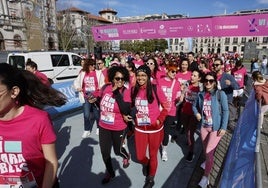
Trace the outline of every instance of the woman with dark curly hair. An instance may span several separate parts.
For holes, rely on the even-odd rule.
[[[3,180],[11,178],[18,179],[22,178],[30,180],[28,181],[26,186],[24,181],[17,182],[16,187],[26,187],[30,183],[32,187],[52,187],[56,180],[58,164],[55,147],[56,135],[53,129],[52,123],[47,112],[40,109],[43,105],[60,106],[66,104],[66,98],[63,94],[49,86],[44,85],[35,75],[28,71],[15,68],[5,63],[0,63],[0,132],[1,136],[0,143],[1,168],[0,175]],[[12,186],[5,182],[1,182],[0,187]]]
[[[104,163],[106,167],[106,175],[101,184],[105,184],[109,182],[115,177],[115,173],[112,165],[111,154],[111,148],[113,147],[115,154],[121,156],[123,159],[123,168],[127,168],[129,165],[130,156],[122,145],[123,145],[124,137],[127,126],[126,122],[132,120],[126,115],[130,113],[131,96],[130,98],[130,88],[125,86],[125,82],[129,82],[129,74],[128,70],[124,67],[120,66],[112,66],[108,71],[108,79],[110,83],[103,86],[100,92],[100,98],[101,96],[100,105],[99,138],[99,142],[102,156]],[[121,113],[124,112],[124,114]]]

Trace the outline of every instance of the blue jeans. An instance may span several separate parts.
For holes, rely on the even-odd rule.
[[[87,131],[91,131],[94,123],[96,120],[97,126],[98,128],[99,124],[100,114],[99,108],[93,103],[89,103],[85,98],[85,103],[83,105],[84,124],[84,130]]]
[[[261,74],[266,75],[267,73],[267,67],[262,65],[261,68]]]

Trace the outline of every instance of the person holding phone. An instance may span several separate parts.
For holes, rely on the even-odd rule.
[[[82,138],[86,138],[90,136],[95,120],[97,124],[97,128],[98,128],[99,116],[99,109],[95,102],[96,102],[96,97],[94,97],[98,95],[98,82],[97,75],[95,69],[96,62],[92,59],[84,59],[83,67],[77,78],[74,81],[73,85],[75,89],[79,94],[79,97],[80,101],[83,105],[84,128],[84,131],[82,135]],[[91,114],[91,110],[92,112],[92,117]]]
[[[122,157],[123,159],[123,168],[127,168],[129,165],[130,155],[123,146],[124,136],[126,135],[127,121],[131,121],[131,117],[126,114],[130,113],[130,106],[131,102],[130,89],[126,84],[129,80],[129,74],[128,70],[124,67],[120,66],[114,66],[108,69],[108,79],[110,83],[103,86],[99,94],[100,100],[100,110],[99,133],[99,141],[102,158],[106,168],[106,172],[105,176],[102,181],[102,184],[106,184],[110,182],[115,176],[115,172],[112,164],[111,153],[111,149],[113,146],[114,153]],[[122,114],[123,111],[125,114]]]

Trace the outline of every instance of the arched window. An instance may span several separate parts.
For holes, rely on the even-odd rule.
[[[14,47],[22,47],[22,40],[20,35],[16,34],[15,36],[14,34]]]
[[[0,33],[0,51],[5,50],[5,47],[4,38],[1,32]]]
[[[55,49],[54,39],[51,37],[49,37],[48,40],[48,49],[53,50],[51,49]]]

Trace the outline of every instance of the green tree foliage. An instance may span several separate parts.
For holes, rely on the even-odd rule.
[[[122,41],[120,43],[120,48],[121,50],[132,51],[143,51],[148,52],[163,51],[168,48],[168,45],[166,40],[164,39],[150,39],[146,40],[140,40],[128,41],[130,40]]]

